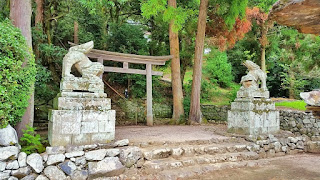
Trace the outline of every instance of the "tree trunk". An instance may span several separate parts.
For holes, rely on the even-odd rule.
[[[290,72],[288,72],[290,80],[289,83],[290,83],[289,86],[289,97],[290,99],[294,99],[295,97],[294,89],[295,81],[295,77],[294,73],[291,69],[291,67],[289,71]]]
[[[79,44],[79,40],[78,35],[79,25],[77,21],[74,21],[74,42],[75,44]]]
[[[178,33],[173,31],[174,21],[175,20],[172,20],[169,25],[169,33],[170,49],[170,53],[173,57],[171,63],[172,84],[173,102],[173,119],[177,120],[181,119],[179,118],[184,115],[183,102],[182,82],[181,81],[180,67],[179,48],[179,44]],[[176,8],[176,0],[168,0],[168,5],[172,7]]]
[[[43,30],[40,28],[43,28],[43,11],[44,13],[43,6],[43,0],[35,0],[35,1],[37,5],[35,19],[35,25],[37,30],[39,31]],[[34,48],[35,58],[38,59],[40,58],[40,54],[39,47],[38,47],[40,43],[41,42],[36,42],[34,46]]]
[[[262,71],[266,73],[266,69],[265,58],[265,46],[262,46],[261,51],[261,67]]]
[[[191,124],[196,124],[201,123],[201,119],[200,98],[201,85],[202,67],[202,62],[204,46],[205,31],[206,27],[207,8],[208,4],[208,0],[201,0],[200,3],[199,17],[198,18],[197,31],[195,47],[195,54],[193,70],[193,80],[192,85],[191,100],[190,107],[189,120]]]
[[[27,44],[31,49],[32,47],[31,24],[31,14],[32,16],[31,0],[10,0],[10,18],[13,24],[20,29],[21,29],[22,34],[26,39]],[[32,91],[32,93],[29,100],[29,104],[23,117],[22,116],[22,121],[17,124],[16,128],[18,136],[21,137],[23,133],[22,134],[22,129],[25,129],[26,125],[28,125],[33,126],[34,110],[34,94]],[[26,62],[22,65],[25,66],[27,62]]]
[[[266,22],[261,25],[261,41],[260,39],[261,47],[261,70],[262,68],[263,72],[266,72],[265,55],[265,50],[267,43],[267,33],[268,27],[267,29],[268,23],[269,22]]]

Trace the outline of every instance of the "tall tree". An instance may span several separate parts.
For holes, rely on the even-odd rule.
[[[31,0],[10,0],[10,18],[13,24],[20,29],[21,29],[22,34],[26,39],[27,44],[31,49],[32,47],[31,24],[31,19],[32,11]],[[18,123],[16,127],[19,138],[20,137],[22,136],[22,131],[26,126],[28,123],[31,127],[33,125],[34,111],[34,93],[32,93],[30,97],[29,104],[29,105],[20,123]],[[25,66],[27,62],[26,61],[23,65]]]
[[[173,102],[173,119],[177,120],[181,119],[179,118],[184,115],[183,102],[182,82],[181,79],[180,66],[179,45],[178,32],[174,32],[174,20],[171,20],[170,24],[169,25],[169,35],[170,49],[170,53],[173,57],[171,63],[171,76],[172,82]],[[175,8],[177,7],[176,0],[168,0],[168,5],[171,7]]]
[[[193,76],[192,89],[191,100],[189,118],[190,123],[201,123],[201,119],[200,100],[201,80],[202,72],[202,60],[203,56],[204,44],[206,25],[207,14],[208,0],[201,0],[200,3],[198,22],[196,39],[195,50],[195,54],[193,70]]]

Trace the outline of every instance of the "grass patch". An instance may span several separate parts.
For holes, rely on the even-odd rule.
[[[298,100],[300,101],[290,101],[276,102],[275,105],[278,106],[291,108],[305,111],[306,109],[306,103],[302,100]]]

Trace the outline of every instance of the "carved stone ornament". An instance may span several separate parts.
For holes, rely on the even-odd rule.
[[[266,73],[263,72],[258,65],[251,61],[247,60],[243,64],[247,67],[249,71],[247,75],[243,76],[240,83],[242,85],[240,89],[237,94],[238,99],[239,98],[269,98],[269,91],[267,90],[266,83]]]
[[[99,93],[103,93],[103,83],[99,76],[103,73],[104,69],[103,65],[98,62],[92,62],[86,55],[94,46],[93,40],[84,44],[79,45],[71,47],[68,53],[64,56],[63,60],[62,75],[62,80],[60,86],[61,92],[71,92],[75,90],[93,92]],[[83,77],[76,77],[70,73],[73,64],[79,72]]]

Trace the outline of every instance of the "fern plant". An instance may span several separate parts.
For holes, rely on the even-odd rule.
[[[21,150],[24,152],[29,155],[30,154],[37,152],[37,153],[41,153],[45,151],[46,150],[44,146],[41,141],[42,141],[41,136],[38,134],[36,134],[35,129],[32,127],[28,125],[26,130],[23,130],[23,137],[20,138],[20,143],[22,147]]]

